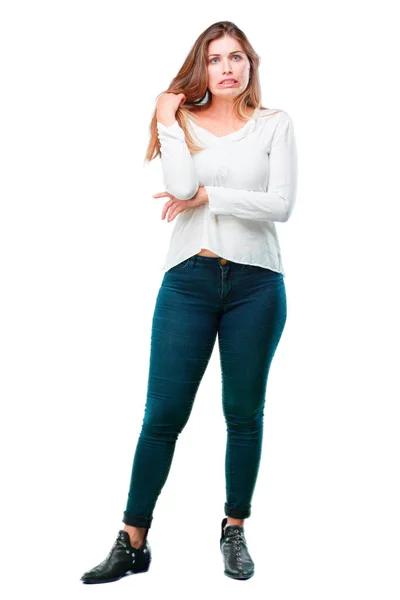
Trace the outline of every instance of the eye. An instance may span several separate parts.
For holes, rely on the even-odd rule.
[[[218,60],[218,57],[214,57],[212,58],[211,58],[209,62],[212,63],[213,60]],[[240,61],[241,57],[240,55],[233,55],[233,57],[238,57]],[[237,62],[239,61],[234,61]]]

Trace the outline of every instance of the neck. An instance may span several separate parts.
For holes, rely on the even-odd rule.
[[[233,109],[233,101],[214,97],[213,98],[208,108],[208,112],[210,116],[227,122],[234,120],[236,116]],[[248,116],[252,116],[255,111],[255,107],[249,107],[244,111]]]

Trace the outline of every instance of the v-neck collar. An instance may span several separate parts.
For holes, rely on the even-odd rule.
[[[213,140],[217,142],[232,141],[241,139],[247,136],[250,132],[254,130],[258,116],[259,110],[257,107],[254,112],[252,117],[247,121],[247,123],[238,130],[222,136],[217,136],[212,133],[208,130],[198,125],[195,121],[193,115],[189,113],[189,117],[191,121],[195,127],[203,132]]]

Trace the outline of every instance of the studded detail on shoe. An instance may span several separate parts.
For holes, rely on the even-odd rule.
[[[151,561],[151,550],[146,536],[143,544],[140,549],[135,548],[131,545],[128,532],[124,530],[120,530],[114,543],[106,558],[97,566],[82,575],[81,580],[84,583],[104,583],[118,580],[124,576],[148,571]]]
[[[249,553],[244,533],[244,527],[235,525],[227,525],[227,518],[223,518],[221,525],[221,530],[220,547],[224,562],[224,573],[231,578],[240,579],[247,579],[254,575],[254,564]]]

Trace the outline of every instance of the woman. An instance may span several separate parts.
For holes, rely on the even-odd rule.
[[[286,300],[283,266],[274,221],[286,222],[294,208],[297,183],[297,156],[292,120],[285,111],[261,107],[258,74],[259,58],[241,30],[232,23],[223,21],[212,25],[200,35],[168,91],[160,95],[152,124],[152,135],[146,157],[149,161],[160,154],[165,191],[154,195],[168,198],[161,216],[171,222],[177,217],[164,267],[166,271],[157,297],[153,319],[147,399],[141,433],[136,447],[126,508],[123,517],[124,525],[105,561],[81,577],[86,584],[113,581],[125,575],[149,570],[151,555],[147,535],[152,521],[155,504],[168,476],[178,436],[188,420],[196,394],[218,336],[222,373],[223,407],[227,428],[225,517],[221,525],[220,546],[226,576],[246,580],[254,574],[254,567],[244,534],[244,520],[251,514],[251,501],[256,482],[261,455],[264,404],[268,373],[286,321]]]

